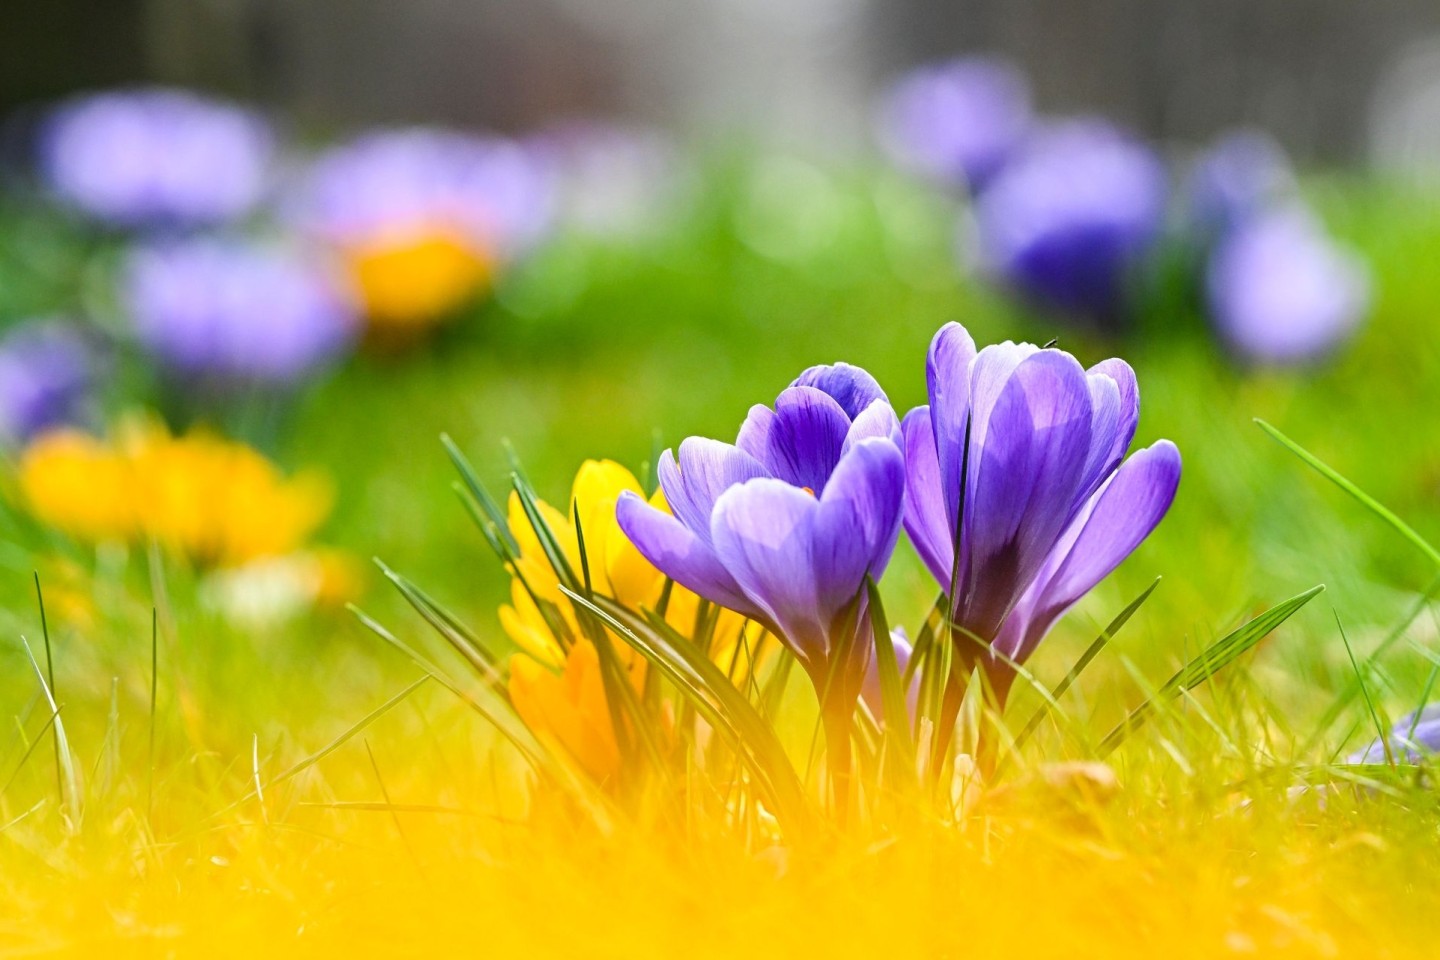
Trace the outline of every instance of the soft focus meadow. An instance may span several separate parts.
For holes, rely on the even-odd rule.
[[[987,57],[934,64],[899,79],[876,107],[873,150],[841,161],[757,148],[700,149],[648,128],[594,118],[512,135],[413,126],[314,136],[260,110],[177,89],[125,89],[80,96],[22,118],[0,187],[0,714],[0,952],[207,955],[451,950],[539,954],[1115,955],[1426,956],[1433,945],[1439,818],[1431,772],[1440,676],[1440,433],[1428,419],[1440,387],[1440,193],[1416,183],[1294,165],[1264,132],[1245,128],[1209,144],[1152,144],[1101,117],[1042,116],[1015,66]]]

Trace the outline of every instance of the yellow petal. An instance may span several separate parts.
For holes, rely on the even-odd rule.
[[[508,689],[517,712],[528,728],[559,743],[586,772],[600,782],[611,781],[619,769],[620,757],[606,702],[597,653],[591,645],[581,642],[572,649],[559,676],[524,655],[517,655],[511,659]]]
[[[507,518],[520,552],[518,571],[527,581],[538,596],[560,603],[565,599],[557,587],[560,580],[541,544],[540,539],[521,503],[518,493],[512,492],[508,503]],[[567,518],[544,501],[537,501],[538,513],[577,577],[582,577],[578,547],[573,526]]]
[[[549,625],[529,594],[518,581],[512,581],[512,605],[500,607],[499,615],[502,627],[513,642],[532,657],[544,664],[557,667],[563,663],[564,653],[558,639],[554,637]]]

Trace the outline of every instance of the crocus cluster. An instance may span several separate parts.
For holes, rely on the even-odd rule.
[[[260,201],[269,184],[274,146],[271,130],[260,116],[249,110],[184,91],[167,89],[132,89],[85,96],[61,106],[49,119],[41,143],[41,170],[53,191],[87,215],[118,227],[188,228],[217,225],[244,215]]]
[[[1279,146],[1260,134],[1243,132],[1224,138],[1197,162],[1190,178],[1188,204],[1191,237],[1202,261],[1204,297],[1213,326],[1226,346],[1246,362],[1275,365],[1311,361],[1328,355],[1351,336],[1367,312],[1370,299],[1368,273],[1360,259],[1330,238],[1316,215],[1300,200],[1290,166]]]
[[[811,368],[780,394],[773,407],[753,407],[734,444],[692,437],[660,460],[659,480],[673,515],[623,493],[616,508],[620,526],[643,555],[672,579],[705,597],[767,625],[805,666],[822,697],[835,676],[857,678],[843,693],[857,695],[872,640],[864,614],[867,579],[882,576],[902,526],[948,597],[956,654],[984,668],[995,695],[1002,704],[1016,664],[1028,658],[1058,618],[1141,544],[1166,513],[1178,487],[1181,460],[1174,445],[1163,440],[1126,458],[1138,421],[1138,387],[1131,367],[1115,358],[1086,370],[1068,352],[1009,342],[979,350],[963,327],[951,323],[936,333],[926,365],[930,404],[911,411],[900,425],[880,385],[861,369],[843,364]]]
[[[345,282],[297,253],[238,241],[206,238],[152,243],[137,248],[128,255],[123,271],[122,296],[140,345],[173,375],[187,381],[203,380],[228,384],[292,385],[350,345],[358,328],[358,318]]]
[[[34,321],[17,326],[0,338],[0,446],[19,446],[44,431],[58,426],[83,422],[89,415],[100,364],[96,347],[78,326],[56,321]]]
[[[502,264],[535,241],[550,221],[552,198],[548,175],[526,148],[514,142],[443,130],[419,128],[373,132],[319,156],[290,200],[290,215],[299,229],[337,251],[349,266],[371,321],[390,328],[423,327],[442,319],[485,290]]]

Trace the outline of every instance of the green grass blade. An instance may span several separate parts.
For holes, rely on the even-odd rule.
[[[518,555],[519,549],[518,544],[509,528],[507,516],[500,505],[489,493],[471,464],[448,434],[442,434],[440,439],[454,465],[459,473],[466,488],[491,524],[504,546],[510,551],[511,555]]]
[[[498,705],[482,702],[459,685],[439,667],[357,608],[352,605],[348,607],[361,623],[384,641],[402,653],[434,679],[482,716],[519,749],[523,755],[543,769],[552,759],[495,688],[483,685],[480,689],[498,701]]]
[[[1344,646],[1362,692],[1368,713],[1385,756],[1387,765],[1393,767],[1395,763],[1390,734],[1380,717],[1361,670],[1337,612],[1334,617]]]
[[[50,715],[35,738],[29,743],[12,773],[3,786],[0,786],[0,798],[3,798],[40,743],[47,739],[46,735],[60,714],[56,712]]]
[[[1160,583],[1158,576],[1148,588],[1118,614],[1084,652],[1061,681],[1049,693],[1044,702],[1016,736],[1013,749],[1018,750],[1028,740],[1050,712],[1057,708],[1058,702],[1088,666],[1129,621],[1134,614],[1148,599]]]
[[[32,571],[41,625],[46,664],[46,673],[48,680],[48,694],[53,697],[58,689],[55,683],[51,640],[48,631],[48,622],[42,589],[38,571]],[[65,787],[61,781],[62,771],[60,728],[55,727],[54,746],[57,791],[63,802]]]
[[[1440,588],[1440,577],[1436,577],[1427,587],[1407,613],[1389,632],[1362,663],[1362,670],[1367,673],[1377,665],[1384,654],[1403,636],[1434,599]],[[1361,694],[1359,684],[1353,680],[1336,698],[1321,719],[1300,751],[1302,755],[1307,755],[1314,751],[1325,734],[1348,709],[1355,698]]]
[[[1102,758],[1108,755],[1146,720],[1157,706],[1201,685],[1256,645],[1323,590],[1324,585],[1318,585],[1273,607],[1209,646],[1167,681],[1156,693],[1130,712],[1124,720],[1105,737],[1098,752]]]
[[[1342,475],[1265,421],[1257,418],[1256,423],[1270,436],[1304,462],[1383,520],[1415,546],[1440,568],[1440,552],[1411,527],[1391,511]]]
[[[501,535],[500,531],[482,509],[473,496],[461,483],[457,482],[452,485],[452,489],[491,549],[503,563],[511,563],[515,555]]]
[[[147,743],[146,808],[147,823],[153,812],[153,786],[154,780],[158,677],[158,608],[152,606],[151,669]]]
[[[882,600],[874,579],[867,575],[866,586],[884,714],[882,725],[885,758],[888,770],[897,782],[908,783],[914,780],[916,775],[916,753],[912,735],[908,704],[899,666]]]
[[[497,685],[502,681],[495,657],[483,647],[477,636],[457,618],[412,582],[396,572],[378,559],[374,559],[375,564],[415,610],[473,667],[488,684]]]
[[[560,585],[573,590],[583,587],[553,532],[544,518],[539,506],[539,499],[520,473],[512,474],[513,487],[519,498],[523,510]]]
[[[320,749],[310,754],[267,782],[266,786],[273,787],[292,779],[330,755],[408,698],[423,685],[432,680],[429,674],[421,676],[366,715]],[[213,816],[218,816],[238,808],[257,796],[253,790]]]
[[[59,714],[61,709],[28,642],[22,636],[22,643],[25,652],[40,684],[46,701],[54,717],[53,730],[58,754],[57,758],[60,775],[59,787],[61,808],[70,812],[70,827],[72,831],[78,828],[81,815],[81,798],[78,780],[63,721]]]

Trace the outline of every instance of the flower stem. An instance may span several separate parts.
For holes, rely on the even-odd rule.
[[[854,706],[854,697],[846,697],[843,691],[836,691],[831,696],[827,696],[821,708],[826,740],[826,761],[837,820],[842,826],[848,823],[852,806],[851,797],[853,788],[852,767],[851,730]]]

